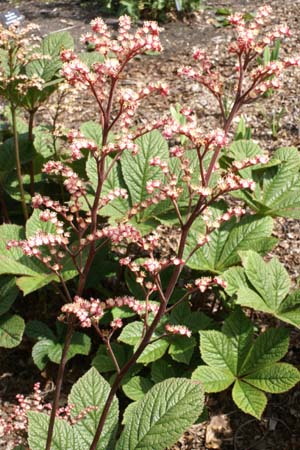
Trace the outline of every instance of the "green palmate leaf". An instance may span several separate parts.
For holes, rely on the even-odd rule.
[[[132,400],[135,401],[142,399],[144,396],[149,390],[153,385],[153,383],[147,378],[140,376],[136,376],[132,378],[129,381],[121,386],[126,396]]]
[[[18,295],[19,291],[16,285],[16,282],[14,277],[8,276],[2,276],[0,279],[0,315],[2,315],[8,311],[16,299]]]
[[[197,311],[192,311],[189,305],[185,302],[180,304],[172,309],[170,318],[174,325],[184,325],[190,329],[191,331],[196,332],[200,330],[204,330],[213,327],[213,320],[205,314],[201,312]]]
[[[172,364],[167,362],[163,359],[155,361],[151,365],[151,379],[155,382],[153,383],[158,383],[165,380],[166,379],[170,378],[175,377],[175,371]]]
[[[154,386],[138,403],[134,409],[134,414],[130,414],[120,439],[115,450],[122,450],[126,449],[135,450],[153,450],[163,450],[174,443],[188,427],[192,425],[200,414],[203,408],[203,393],[201,385],[190,380],[184,379],[168,379]]]
[[[196,341],[194,337],[180,336],[173,336],[170,340],[171,343],[168,352],[172,358],[174,360],[188,365],[190,363],[194,350],[196,346]]]
[[[11,348],[15,347],[21,342],[25,326],[24,320],[20,316],[16,315],[5,314],[0,317],[0,347]]]
[[[200,366],[192,373],[192,379],[200,381],[203,384],[205,392],[211,393],[214,392],[219,392],[226,389],[235,381],[235,377],[233,375],[229,370],[225,369],[221,369],[216,367],[204,366]]]
[[[121,160],[122,173],[126,184],[128,188],[132,204],[139,203],[145,200],[149,195],[146,190],[146,185],[149,180],[162,180],[163,176],[159,167],[149,165],[152,158],[158,157],[167,162],[169,158],[168,146],[166,141],[159,132],[155,130],[148,133],[137,139],[136,142],[139,146],[139,150],[138,154],[134,156],[128,151],[123,153]],[[143,215],[151,216],[150,212],[152,208],[148,208],[147,210],[141,213],[139,219],[142,219]]]
[[[253,194],[252,194],[239,191],[233,195],[244,199],[252,208],[260,214],[266,215],[300,218],[300,201],[299,197],[300,181],[299,171],[300,165],[300,154],[296,148],[291,147],[289,148],[280,148],[274,153],[273,157],[268,166],[272,166],[272,163],[275,162],[274,167],[261,168],[260,170],[252,169],[252,175],[256,183],[256,188]]]
[[[50,416],[40,412],[29,411],[27,414],[29,423],[28,430],[29,437],[28,442],[31,450],[45,450]],[[59,418],[56,418],[54,425],[53,437],[51,445],[51,450],[76,450],[76,445],[75,436],[71,426],[67,421]]]
[[[270,308],[277,309],[290,290],[290,282],[288,274],[284,267],[277,259],[273,258],[269,263],[265,263],[263,259],[253,251],[242,253],[242,260],[246,275],[251,284],[260,295],[267,303]]]
[[[253,216],[244,216],[238,223],[235,218],[224,224],[210,235],[211,239],[209,243],[196,251],[188,261],[187,265],[192,268],[198,270],[207,270],[213,272],[221,272],[233,265],[237,264],[240,260],[239,251],[243,250],[254,249],[259,252],[264,253],[274,246],[274,239],[269,237],[272,232],[273,224],[272,219],[268,217],[264,218]],[[197,240],[196,236],[190,236],[186,251],[186,256],[197,246]]]
[[[234,375],[236,374],[235,370],[236,364],[235,360],[236,356],[234,352],[234,346],[230,338],[224,334],[218,331],[212,330],[207,331],[200,331],[200,348],[201,356],[204,362],[210,366],[215,367],[221,369],[226,369]]]
[[[300,372],[296,368],[289,364],[285,363],[277,363],[259,369],[244,377],[244,380],[248,383],[257,388],[267,392],[279,394],[288,390],[295,386],[300,380]]]
[[[260,419],[263,412],[265,408],[267,403],[267,399],[266,394],[252,386],[240,380],[237,380],[234,385],[232,393],[233,400],[240,409],[246,413]]]
[[[299,308],[300,302],[300,297],[296,292],[292,295],[288,295],[290,287],[290,283],[288,274],[284,267],[278,260],[274,258],[267,264],[259,255],[252,251],[241,252],[241,255],[249,287],[240,287],[237,292],[238,296],[237,301],[238,304],[266,312],[274,315],[280,319],[293,325],[300,326],[300,312]]]
[[[286,354],[288,350],[289,340],[289,335],[288,330],[282,328],[277,329],[269,329],[265,332],[258,336],[252,347],[247,359],[245,359],[241,372],[243,374],[257,369],[264,366],[270,365],[280,360]]]
[[[237,308],[225,321],[222,330],[225,335],[230,338],[233,350],[232,356],[233,364],[234,362],[233,369],[235,374],[239,374],[242,366],[245,359],[249,353],[252,343],[253,326],[251,322],[244,314],[241,309]]]
[[[140,322],[135,321],[125,326],[122,331],[118,339],[119,341],[133,346],[140,342],[142,336],[143,330],[143,324]]]
[[[74,405],[71,411],[73,419],[89,407],[94,407],[94,409],[84,414],[84,418],[76,423],[73,427],[78,435],[80,440],[80,444],[81,448],[89,448],[93,439],[105,404],[110,390],[110,386],[107,382],[98,372],[95,368],[91,368],[87,373],[76,382],[72,389],[68,399],[69,403]],[[118,399],[115,397],[110,408],[103,430],[100,441],[97,446],[97,450],[105,450],[112,449],[118,424]]]
[[[236,266],[238,267],[232,267],[223,273],[222,277],[227,284],[227,288],[226,286],[225,291],[230,297],[234,294],[241,288],[247,287],[247,278],[244,270],[242,267]]]

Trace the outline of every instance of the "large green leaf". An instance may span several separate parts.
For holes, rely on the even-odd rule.
[[[225,369],[229,371],[234,375],[237,373],[235,371],[236,363],[235,361],[236,355],[234,351],[234,346],[231,339],[227,336],[219,331],[212,330],[200,331],[200,348],[201,356],[203,360],[207,365],[220,369]]]
[[[45,450],[50,416],[40,412],[30,411],[27,414],[29,423],[28,430],[29,437],[28,442],[31,450]],[[75,438],[75,435],[71,426],[67,421],[56,417],[54,425],[53,437],[51,445],[51,450],[77,450]]]
[[[89,448],[93,439],[105,404],[110,391],[110,386],[107,382],[98,372],[95,368],[92,368],[74,384],[68,399],[69,403],[75,405],[70,412],[73,418],[84,412],[84,417],[73,426],[77,433],[80,439],[80,444],[81,448]],[[108,413],[100,440],[97,446],[97,450],[107,450],[112,448],[118,424],[118,399],[115,397]],[[86,412],[89,407],[95,408],[90,411]]]
[[[272,232],[273,224],[272,219],[268,217],[263,217],[253,216],[243,216],[239,222],[233,219],[224,224],[218,229],[211,233],[210,238],[210,242],[206,244],[201,248],[196,251],[188,261],[187,265],[194,269],[203,271],[220,272],[238,263],[240,259],[238,252],[244,250],[253,249],[261,253],[264,253],[272,248],[275,242],[270,236]],[[186,256],[197,246],[197,236],[192,234],[189,238],[185,252]]]
[[[289,340],[289,334],[287,329],[283,328],[278,328],[274,329],[270,328],[263,333],[258,336],[253,345],[249,354],[242,367],[241,373],[245,374],[250,371],[253,371],[261,367],[265,366],[270,365],[284,357],[288,350]]]
[[[288,148],[279,148],[273,155],[273,157],[268,166],[272,166],[272,160],[276,163],[273,167],[267,167],[256,170],[254,167],[251,174],[256,182],[256,188],[253,194],[247,193],[247,195],[242,191],[237,191],[234,195],[239,197],[248,203],[250,207],[260,214],[265,215],[270,215],[274,217],[279,216],[295,218],[300,218],[300,199],[299,195],[300,189],[300,177],[299,173],[300,165],[300,155],[298,150],[294,147]],[[249,169],[245,175],[249,177]]]
[[[170,447],[182,434],[187,428],[193,424],[201,413],[203,408],[203,391],[200,384],[186,379],[168,379],[154,386],[136,406],[134,409],[134,414],[130,415],[117,445],[116,450],[122,450],[126,449],[135,450],[163,450],[167,447]]]
[[[11,348],[15,347],[21,342],[25,326],[24,320],[20,316],[16,315],[5,314],[0,317],[0,347]]]
[[[258,419],[260,419],[263,412],[267,404],[267,398],[265,393],[244,382],[241,380],[237,380],[234,385],[232,393],[233,400],[240,409],[246,413],[250,414]]]
[[[288,390],[295,386],[300,380],[300,372],[296,368],[289,364],[285,363],[278,363],[266,366],[259,369],[245,376],[244,379],[248,383],[257,388],[267,392],[279,394]]]
[[[286,329],[270,329],[263,333],[253,343],[253,326],[249,319],[244,315],[240,309],[236,309],[225,321],[221,332],[210,330],[201,332],[200,349],[202,359],[208,366],[200,366],[194,371],[192,378],[203,382],[206,392],[217,392],[227,388],[234,382],[234,386],[232,394],[235,402],[242,410],[259,418],[264,410],[267,400],[265,394],[260,391],[276,393],[284,392],[294,386],[299,380],[300,372],[290,364],[276,362],[286,354],[288,347],[288,335]]]
[[[241,256],[249,287],[240,287],[237,292],[238,296],[236,303],[272,314],[284,321],[300,327],[300,295],[297,294],[298,290],[293,295],[288,295],[290,287],[290,283],[288,274],[283,265],[274,257],[268,264],[256,253],[252,251],[241,252]]]
[[[252,343],[253,326],[251,321],[244,314],[241,309],[238,308],[226,319],[222,328],[222,332],[228,337],[229,337],[233,348],[232,359],[234,362],[234,373],[239,374],[244,361],[249,353]]]
[[[80,126],[80,130],[86,138],[92,140],[99,148],[99,150],[102,146],[102,128],[100,124],[96,122],[92,121],[87,121],[89,122],[85,122]]]
[[[205,366],[200,366],[192,373],[192,379],[198,380],[203,384],[205,392],[211,393],[214,392],[219,392],[228,388],[235,380],[235,378],[232,373],[228,370],[215,367]]]
[[[168,162],[169,156],[168,146],[166,141],[159,132],[155,130],[148,133],[137,139],[136,143],[139,147],[138,154],[134,156],[128,151],[124,152],[121,159],[121,164],[123,176],[126,184],[128,188],[132,204],[140,203],[150,196],[149,195],[146,190],[146,185],[149,180],[163,180],[164,177],[159,167],[155,166],[150,166],[150,160],[153,158],[158,157],[162,160]],[[142,212],[139,217],[141,220],[144,215],[149,216],[152,208],[148,208],[146,212]]]

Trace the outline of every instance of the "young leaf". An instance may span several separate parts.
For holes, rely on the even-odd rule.
[[[232,397],[237,406],[243,411],[248,414],[250,414],[258,419],[260,419],[263,412],[267,404],[267,398],[265,393],[240,380],[237,380],[234,385],[232,393]]]
[[[70,412],[73,418],[84,412],[84,417],[76,423],[73,427],[79,436],[81,448],[89,448],[94,437],[98,424],[101,415],[110,390],[110,386],[107,382],[98,372],[95,368],[91,368],[88,372],[79,379],[73,386],[68,399],[69,404],[75,405]],[[118,401],[116,396],[113,401],[106,420],[101,438],[97,446],[97,450],[105,450],[110,449],[114,441],[118,423]],[[89,407],[95,408],[86,412]]]
[[[134,414],[130,415],[116,448],[116,450],[125,450],[123,449],[137,450],[143,448],[143,450],[163,450],[167,447],[170,447],[182,434],[186,429],[194,423],[203,410],[203,391],[200,384],[187,379],[168,379],[154,386],[136,406],[134,409]]]
[[[40,412],[30,411],[27,413],[29,422],[28,431],[29,436],[28,441],[31,450],[45,450],[50,416]],[[51,445],[51,450],[76,450],[75,441],[75,436],[71,425],[65,420],[58,418],[55,419],[53,437]]]
[[[121,386],[124,392],[127,397],[134,401],[137,401],[143,398],[144,396],[149,390],[153,385],[153,383],[147,378],[140,376],[136,376],[132,378],[129,381]]]
[[[0,317],[0,347],[11,348],[15,347],[21,342],[23,334],[25,327],[25,323],[23,319],[18,315],[11,315],[7,313]]]

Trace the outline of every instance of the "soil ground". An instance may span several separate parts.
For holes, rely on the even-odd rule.
[[[292,30],[292,37],[282,45],[282,53],[290,56],[299,54],[300,33],[299,28],[300,0],[273,0],[265,3],[260,0],[206,0],[202,11],[179,20],[174,17],[164,25],[162,36],[164,51],[161,56],[145,57],[129,68],[129,84],[142,85],[154,80],[164,80],[170,85],[171,91],[169,98],[164,100],[155,98],[139,114],[139,121],[157,118],[167,111],[168,105],[179,103],[195,110],[204,127],[212,127],[218,123],[219,118],[212,98],[191,81],[178,78],[176,74],[178,67],[191,62],[190,54],[194,46],[205,48],[221,66],[225,74],[232,68],[224,49],[231,37],[231,30],[219,27],[216,12],[218,8],[228,8],[234,11],[253,11],[264,3],[273,6],[272,27],[279,22],[286,22]],[[173,450],[205,450],[210,448],[228,450],[300,450],[300,393],[298,387],[288,393],[271,397],[262,422],[242,413],[233,403],[228,392],[210,397],[207,404],[211,420],[191,428],[173,448]],[[299,88],[300,72],[293,71],[290,76],[286,76],[281,90],[264,103],[258,103],[244,111],[247,122],[253,130],[253,138],[270,151],[281,146],[300,146],[299,107]],[[88,22],[98,15],[100,2],[81,2],[76,0],[44,1],[21,0],[16,4],[28,21],[39,24],[43,35],[60,29],[69,29],[76,41],[76,46],[80,47],[79,36],[89,30]],[[1,351],[0,388],[2,399],[0,406],[3,414],[8,410],[17,392],[29,393],[34,382],[40,378],[40,374],[32,363],[30,356],[30,344],[25,341],[21,347],[9,352]],[[295,284],[300,275],[300,224],[298,220],[278,219],[274,235],[280,237],[280,243],[270,256],[276,255],[285,264]],[[79,101],[75,97],[72,115],[65,118],[69,125],[76,126],[82,119],[87,120],[94,117],[93,105],[88,97]],[[291,330],[291,345],[286,360],[298,366],[300,362],[300,345],[298,332]],[[69,370],[65,387],[66,392],[78,374],[74,361]],[[0,0],[0,13],[15,7],[16,3]],[[41,380],[51,390],[51,367]],[[0,437],[0,449],[10,450],[10,442]],[[263,316],[258,318],[267,326],[269,318]],[[106,18],[113,26],[116,18]],[[276,127],[276,133],[271,131],[272,122]]]

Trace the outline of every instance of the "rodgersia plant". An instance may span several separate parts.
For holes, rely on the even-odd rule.
[[[260,418],[266,404],[266,392],[283,392],[296,384],[300,378],[298,370],[287,363],[277,363],[287,352],[288,337],[285,329],[277,328],[261,334],[253,341],[253,325],[238,305],[261,310],[299,327],[299,293],[289,293],[289,280],[284,268],[276,259],[266,264],[261,257],[277,243],[272,236],[272,216],[299,212],[298,196],[300,159],[296,149],[281,149],[271,158],[251,141],[229,142],[229,133],[234,118],[244,106],[262,97],[270,89],[277,89],[282,70],[300,63],[294,57],[257,66],[257,60],[266,47],[290,33],[287,27],[282,26],[268,34],[261,33],[270,9],[262,7],[252,22],[246,24],[240,14],[230,17],[238,37],[230,44],[229,53],[237,57],[236,82],[233,92],[227,92],[225,83],[203,50],[195,50],[194,58],[201,68],[183,67],[178,74],[190,77],[208,89],[218,102],[222,123],[219,129],[204,133],[192,112],[186,106],[180,110],[180,121],[168,118],[140,127],[135,126],[134,115],[141,101],[154,92],[167,96],[168,90],[164,84],[154,83],[138,91],[124,88],[122,84],[126,66],[136,56],[150,51],[161,52],[158,26],[150,21],[133,33],[128,16],[120,18],[119,33],[116,38],[100,18],[92,22],[93,32],[83,37],[83,42],[93,43],[96,53],[92,60],[86,61],[67,48],[62,53],[62,74],[71,85],[93,93],[98,112],[98,121],[84,123],[80,130],[71,130],[68,136],[70,152],[60,161],[48,161],[42,170],[49,176],[61,177],[69,200],[63,203],[36,193],[32,203],[35,211],[26,226],[26,236],[8,239],[6,253],[15,252],[16,260],[3,273],[21,275],[16,282],[25,294],[51,282],[60,284],[63,303],[59,320],[67,325],[50,416],[34,411],[29,413],[29,445],[31,450],[84,448],[94,450],[111,448],[132,450],[142,448],[161,450],[170,445],[200,416],[203,406],[202,384],[207,392],[217,392],[234,384],[233,399],[243,411]],[[84,418],[72,423],[56,418],[65,368],[75,329],[93,328],[101,343],[91,369],[75,383],[69,396],[70,416],[77,417],[85,410]],[[121,285],[123,273],[130,293],[98,295],[97,288],[89,278],[92,273],[101,278],[100,263],[109,243],[120,267],[117,280]],[[222,299],[227,308],[234,310],[225,321],[221,331],[199,310],[208,293]],[[178,245],[174,254],[162,256],[156,223],[175,225],[178,231]],[[134,401],[126,410],[123,417],[124,429],[116,444],[119,428],[117,395],[121,386],[125,394]],[[35,321],[28,334],[45,343],[53,338]],[[180,378],[168,359],[161,359],[167,353],[174,363],[186,364],[185,378]],[[200,331],[200,354],[204,364],[197,367],[191,357],[197,354],[196,337]],[[282,183],[283,175],[291,168],[290,157],[294,160],[292,183]],[[39,345],[41,355],[51,358],[50,344]],[[151,366],[151,380],[138,374],[142,366],[146,372]],[[109,382],[96,371],[114,373]],[[245,203],[227,203],[229,196],[237,197]],[[81,160],[85,169],[79,176],[75,168]],[[32,269],[26,272],[23,267],[28,260]],[[228,113],[224,109],[224,97],[230,106]]]

